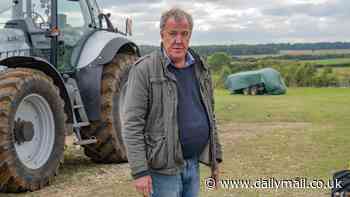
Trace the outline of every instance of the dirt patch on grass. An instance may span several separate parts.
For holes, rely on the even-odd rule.
[[[78,146],[73,145],[74,139],[72,136],[68,136],[66,140],[65,163],[61,166],[59,174],[51,185],[39,191],[21,194],[0,194],[0,196],[8,196],[13,197],[17,196],[34,197],[48,196],[53,197],[81,197],[104,196],[108,197],[121,196],[135,197],[139,196],[132,185],[132,180],[129,167],[127,163],[121,164],[111,164],[107,165],[103,164],[96,164],[90,161],[84,154],[82,149]],[[297,131],[306,129],[311,126],[311,123],[303,122],[281,122],[259,123],[255,122],[253,123],[223,123],[218,126],[220,138],[223,144],[227,147],[234,142],[244,138],[249,138],[260,134],[264,135],[277,130],[290,131],[297,132]],[[202,196],[208,196],[206,193]],[[228,168],[228,171],[233,171]]]
[[[112,165],[108,165],[90,166],[90,170],[85,168],[86,172],[83,172],[84,168],[79,169],[78,165],[75,169],[68,173],[78,173],[78,174],[68,177],[62,179],[58,177],[56,183],[40,191],[36,192],[38,196],[50,196],[55,197],[70,196],[74,197],[97,196],[93,194],[100,193],[109,192],[113,195],[103,195],[106,196],[124,196],[117,192],[113,193],[113,188],[119,185],[124,185],[124,187],[131,187],[130,183],[129,172],[128,164],[116,164]],[[66,164],[62,166],[64,168],[68,165],[72,164]],[[112,192],[109,191],[112,190]]]
[[[73,145],[74,140],[74,136],[67,136],[66,138],[65,157],[63,165],[60,166],[59,174],[55,178],[51,185],[38,191],[18,194],[10,194],[0,193],[0,197],[4,196],[9,197],[44,197],[48,196],[53,197],[87,197],[104,196],[108,197],[121,196],[137,196],[137,194],[132,187],[129,166],[127,163],[115,164],[97,164],[92,162],[89,158],[84,155],[83,148]]]
[[[258,134],[262,134],[280,130],[292,130],[296,131],[304,129],[311,127],[312,124],[308,122],[263,122],[259,123],[255,122],[250,122],[252,123],[229,123],[218,125],[219,135],[220,135],[220,139],[222,139],[223,143],[228,142],[226,143],[231,142],[235,140],[237,140],[242,137],[246,138],[255,136]]]

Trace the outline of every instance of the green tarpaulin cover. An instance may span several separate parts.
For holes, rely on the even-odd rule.
[[[286,93],[287,88],[279,72],[274,69],[270,68],[266,68],[254,71],[249,71],[232,74],[227,77],[225,81],[225,87],[231,91],[232,92],[253,86],[253,85],[262,84],[265,86],[266,93],[269,94],[275,95],[284,94]]]

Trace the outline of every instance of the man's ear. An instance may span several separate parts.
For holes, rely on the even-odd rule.
[[[164,34],[163,36],[164,32],[161,30],[160,32],[161,40],[163,40]]]

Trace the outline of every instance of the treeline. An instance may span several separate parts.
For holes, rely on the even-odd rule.
[[[318,50],[341,49],[350,49],[350,42],[332,42],[334,43],[326,42],[321,42],[319,43],[291,43],[269,44],[263,44],[249,45],[245,44],[233,45],[213,45],[193,46],[192,48],[196,51],[202,56],[206,57],[214,53],[219,52],[224,52],[230,55],[230,56],[249,55],[272,54],[278,54],[282,50]],[[150,53],[154,50],[159,48],[159,46],[141,45],[140,50],[142,55]]]
[[[233,59],[226,53],[221,52],[219,53],[215,53],[207,57],[207,61],[211,68],[214,74],[214,82],[216,87],[223,87],[224,81],[226,77],[230,74],[245,71],[255,70],[269,67],[278,70],[281,74],[287,86],[302,87],[318,87],[341,86],[350,86],[350,77],[343,79],[336,75],[336,74],[331,67],[327,67],[320,69],[315,65],[310,63],[306,63],[294,61],[286,61],[274,59],[254,59],[244,60],[237,61]]]

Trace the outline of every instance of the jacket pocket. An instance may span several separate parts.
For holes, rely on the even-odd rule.
[[[164,114],[163,116],[165,106],[163,103],[163,88],[165,79],[163,78],[157,77],[153,77],[150,79],[151,83],[149,91],[149,102],[148,111],[146,115],[146,125],[145,130],[148,131],[159,131],[163,130],[165,125],[163,120],[164,118]]]
[[[168,159],[167,142],[166,137],[163,135],[148,135],[150,134],[146,135],[147,153],[147,159],[149,164],[152,169],[161,169],[166,167]]]
[[[163,87],[165,83],[166,79],[163,77],[151,77],[150,81],[151,83],[151,99],[152,103],[158,104],[162,104],[163,92]]]

